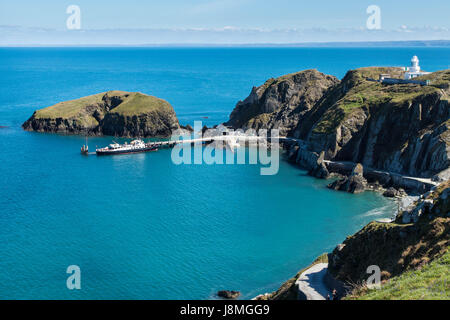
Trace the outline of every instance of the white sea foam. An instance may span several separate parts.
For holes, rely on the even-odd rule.
[[[416,196],[407,196],[403,198],[396,200],[397,206],[392,205],[385,205],[385,206],[373,209],[363,214],[363,217],[380,217],[384,216],[384,218],[377,219],[377,221],[386,222],[392,218],[401,211],[404,210],[416,201],[420,197]]]
[[[362,215],[365,217],[372,216],[380,216],[385,215],[390,212],[391,212],[392,208],[392,206],[387,205],[382,207],[373,209],[369,211]]]

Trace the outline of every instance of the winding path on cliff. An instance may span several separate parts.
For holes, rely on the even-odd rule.
[[[409,179],[428,184],[436,186],[438,183],[433,181],[429,178],[424,178],[408,176],[400,174],[393,172],[378,170],[368,167],[364,167],[364,169],[374,173],[385,174],[397,175],[400,176],[405,179]],[[344,166],[349,165],[353,166],[357,164],[356,163],[348,161],[338,161],[324,160],[324,162],[328,164],[329,163],[340,164]]]
[[[437,186],[439,183],[433,181],[429,178],[424,178],[408,176],[400,174],[393,172],[378,170],[368,167],[364,167],[364,170],[367,170],[374,173],[383,174],[396,175],[403,178],[404,179],[408,179],[417,181],[422,183],[427,184],[434,186]],[[349,161],[339,161],[325,160],[323,161],[327,164],[336,164],[344,166],[352,166],[356,165],[356,163]],[[300,139],[289,137],[280,137],[278,138],[282,141],[292,141],[302,143],[306,143],[305,141]]]
[[[298,290],[299,296],[300,299],[313,300],[326,300],[327,295],[331,295],[330,291],[325,284],[325,277],[327,273],[328,267],[328,263],[318,263],[310,268],[303,272],[297,280],[295,284]]]

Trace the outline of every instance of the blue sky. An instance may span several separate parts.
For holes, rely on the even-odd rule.
[[[0,0],[0,44],[38,42],[47,43],[51,41],[65,43],[93,43],[104,40],[115,41],[122,44],[141,43],[202,42],[233,43],[326,41],[421,40],[450,39],[450,1],[446,0],[409,1],[399,0],[348,0],[342,1],[322,0],[318,1],[292,0],[265,1],[261,0],[182,0],[150,1],[128,0],[124,1],[112,0],[73,0],[69,1],[53,0],[26,1],[22,0]],[[66,8],[73,3],[81,8],[82,34],[66,33]],[[378,5],[381,10],[381,30],[374,32],[365,29],[367,17],[366,8],[370,5]]]

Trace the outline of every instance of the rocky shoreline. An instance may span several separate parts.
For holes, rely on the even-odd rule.
[[[393,198],[395,197],[399,198],[410,195],[416,196],[425,193],[435,186],[437,182],[427,179],[417,179],[394,173],[390,173],[365,167],[360,163],[329,161],[324,160],[324,150],[319,154],[304,149],[304,142],[296,142],[294,143],[288,143],[283,145],[288,161],[297,165],[301,168],[307,170],[309,175],[321,179],[327,179],[336,178],[336,180],[328,185],[329,188],[339,191],[344,191],[352,193],[360,193],[367,190],[381,192],[384,196]]]

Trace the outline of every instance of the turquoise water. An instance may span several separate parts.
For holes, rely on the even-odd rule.
[[[225,121],[237,101],[246,97],[253,85],[259,85],[267,78],[311,67],[342,77],[346,69],[368,65],[405,65],[413,54],[418,54],[424,68],[432,71],[448,67],[450,49],[274,49],[0,49],[0,127],[0,155],[0,298],[15,299],[208,299],[219,289],[241,290],[245,299],[274,289],[323,252],[332,250],[335,245],[373,219],[390,216],[395,204],[372,192],[355,195],[331,191],[325,188],[327,182],[308,177],[305,172],[283,161],[276,176],[260,176],[258,165],[173,165],[170,158],[170,150],[161,150],[155,153],[109,157],[83,157],[78,153],[84,138],[23,132],[19,126],[37,109],[64,100],[113,89],[145,92],[167,99],[174,107],[182,123],[189,123],[207,116],[206,125]],[[66,287],[66,267],[79,264],[82,274],[80,291],[69,291]],[[90,138],[90,147],[107,145],[112,138]]]

